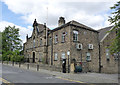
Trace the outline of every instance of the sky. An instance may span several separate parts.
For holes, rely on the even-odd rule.
[[[108,20],[108,16],[112,16],[111,15],[112,10],[110,8],[119,0],[1,0],[0,3],[0,31],[3,31],[8,25],[12,26],[16,25],[15,26],[20,29],[20,35],[23,42],[23,44],[26,40],[26,38],[25,40],[27,33],[29,37],[31,36],[33,28],[32,25],[34,21],[34,19],[36,19],[38,23],[42,24],[47,23],[47,26],[51,29],[53,29],[57,27],[58,25],[58,20],[61,16],[65,18],[66,22],[68,22],[72,20],[78,21],[78,22],[90,27],[96,30],[109,26],[110,26],[110,24]]]

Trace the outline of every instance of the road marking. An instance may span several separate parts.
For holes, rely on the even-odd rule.
[[[2,82],[7,84],[8,85],[14,85],[14,84],[2,78],[0,78],[0,79]]]
[[[60,77],[55,77],[57,78],[65,80],[70,81],[81,83],[86,83],[84,82],[83,82],[75,80],[68,79]]]

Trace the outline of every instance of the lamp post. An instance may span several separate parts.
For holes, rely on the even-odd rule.
[[[68,58],[68,73],[70,73],[70,69],[69,60],[70,51],[67,52]]]

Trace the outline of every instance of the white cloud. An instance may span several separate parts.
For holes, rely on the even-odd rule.
[[[9,22],[5,21],[1,21],[0,24],[0,31],[2,31],[6,28],[4,27],[13,26],[17,26],[15,27],[20,29],[20,37],[22,40],[24,44],[26,40],[26,37],[27,33],[30,37],[32,33],[32,28],[33,27],[29,26],[27,28],[19,26]]]
[[[92,27],[96,29],[101,29],[97,27],[104,27],[109,24],[107,24],[106,25],[108,17],[104,15],[108,15],[108,13],[107,12],[111,9],[108,7],[114,6],[112,5],[118,1],[112,0],[79,0],[51,0],[53,1],[49,0],[2,0],[8,7],[10,10],[17,14],[22,14],[21,18],[25,21],[23,22],[26,23],[32,24],[34,19],[36,18],[38,22],[43,23],[47,22],[46,17],[47,19],[47,6],[48,8],[48,27],[52,28],[56,28],[52,26],[57,26],[58,17],[63,16],[65,17],[67,21],[73,20],[74,19],[81,23],[85,23],[84,24]]]

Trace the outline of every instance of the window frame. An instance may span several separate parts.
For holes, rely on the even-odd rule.
[[[62,41],[60,42],[64,43],[65,41],[65,32],[63,32],[62,35]]]
[[[110,59],[110,55],[108,47],[106,50],[106,60],[109,61]]]
[[[40,38],[40,46],[42,46],[42,38]]]
[[[61,59],[66,59],[65,52],[62,52],[61,55]],[[64,58],[63,56],[64,53]]]
[[[58,42],[58,35],[55,35],[55,44],[59,43]]]
[[[49,45],[52,45],[52,37],[49,37]]]
[[[91,61],[91,55],[88,51],[86,54],[86,61],[89,62]],[[89,60],[88,58],[89,56]]]
[[[73,40],[74,42],[78,41],[78,31],[77,30],[73,30]]]
[[[58,59],[58,53],[55,52],[54,55],[54,61],[57,61]]]

